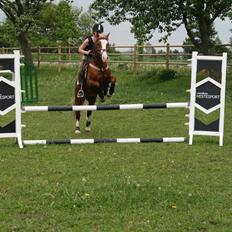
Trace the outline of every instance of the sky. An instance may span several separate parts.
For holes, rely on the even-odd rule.
[[[130,33],[130,25],[128,22],[122,23],[116,26],[112,26],[108,23],[107,22],[103,23],[105,33],[111,32],[110,33],[110,43],[114,43],[117,45],[134,45],[136,42],[132,33]],[[230,29],[232,29],[232,24],[228,19],[224,21],[218,20],[215,21],[215,27],[222,42],[223,43],[229,43],[229,38],[232,37],[232,32],[231,34]],[[168,42],[169,43],[173,45],[181,45],[183,41],[187,36],[185,28],[182,26],[169,37]],[[87,11],[89,6],[93,0],[74,0],[73,5],[78,7],[79,8],[83,7],[83,11]],[[159,44],[158,40],[162,37],[161,36],[158,32],[153,33],[153,37],[149,42],[154,45],[158,45]],[[5,16],[4,16],[3,12],[0,12],[0,20],[3,20]],[[60,0],[56,0],[57,3]],[[161,44],[163,44],[162,41]]]

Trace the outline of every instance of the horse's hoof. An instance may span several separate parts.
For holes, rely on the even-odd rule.
[[[91,132],[91,128],[90,127],[86,127],[85,130],[85,132]]]
[[[80,134],[81,133],[80,128],[76,128],[75,130],[75,134]]]
[[[105,96],[104,98],[100,98],[100,102],[103,102],[101,103],[105,102]]]

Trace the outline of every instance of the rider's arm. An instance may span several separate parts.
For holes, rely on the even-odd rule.
[[[84,55],[88,55],[90,51],[86,51],[84,50],[88,44],[88,39],[85,39],[84,41],[80,46],[78,50],[79,53]]]

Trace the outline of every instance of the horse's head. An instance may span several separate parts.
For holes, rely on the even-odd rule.
[[[103,62],[107,62],[108,58],[108,54],[107,54],[109,47],[108,38],[109,40],[109,34],[105,35],[107,36],[100,36],[96,41],[94,46],[93,53],[97,54],[97,56],[101,56],[100,57]]]

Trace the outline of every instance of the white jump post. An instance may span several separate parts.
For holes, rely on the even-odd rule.
[[[19,146],[21,148],[23,147],[21,135],[21,98],[20,75],[20,51],[14,51],[14,54],[0,54],[0,68],[1,66],[0,75],[0,117],[2,117],[11,111],[15,110],[15,117],[13,121],[8,123],[4,126],[0,128],[0,138],[16,138]],[[10,79],[5,76],[7,73],[7,76],[11,76]]]
[[[189,131],[189,144],[193,144],[193,136],[196,135],[215,136],[219,136],[219,145],[223,147],[224,125],[224,119],[225,97],[226,77],[227,57],[227,53],[225,53],[221,56],[201,56],[196,52],[192,52],[192,62],[191,85],[191,92],[190,102]],[[208,115],[213,112],[219,110],[219,118],[216,120],[207,124],[203,123],[196,115],[197,110],[204,113]],[[199,74],[201,72],[205,77],[203,80]]]

